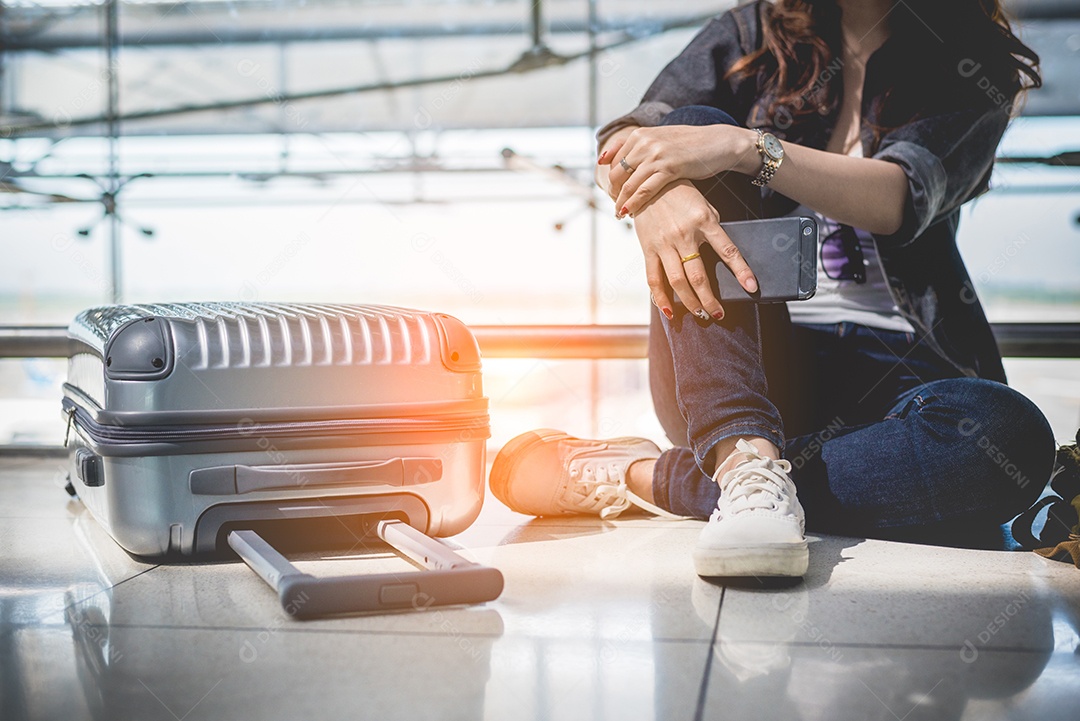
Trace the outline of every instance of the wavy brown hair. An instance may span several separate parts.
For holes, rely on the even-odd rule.
[[[891,56],[885,63],[886,87],[879,97],[875,146],[885,132],[929,113],[961,107],[1012,106],[1019,93],[1042,85],[1038,55],[1017,37],[998,0],[905,0],[889,12],[890,39],[882,49]],[[838,105],[842,91],[839,72],[842,43],[840,35],[840,9],[835,0],[778,0],[764,5],[762,22],[763,42],[759,49],[735,62],[727,76],[758,76],[765,111],[771,118],[787,117],[787,125],[797,125],[811,115],[830,113]]]

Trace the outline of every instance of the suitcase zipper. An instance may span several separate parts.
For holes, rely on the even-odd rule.
[[[391,418],[337,419],[313,421],[218,424],[201,426],[152,426],[128,427],[104,425],[94,420],[87,411],[66,397],[62,402],[68,417],[68,433],[73,426],[94,441],[121,445],[165,442],[174,443],[258,438],[263,437],[291,437],[337,435],[366,435],[364,434],[485,431],[485,439],[489,433],[489,418],[487,413],[470,412],[455,414],[444,414],[436,418]]]

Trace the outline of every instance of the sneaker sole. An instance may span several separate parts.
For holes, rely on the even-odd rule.
[[[494,460],[488,481],[489,488],[494,496],[513,511],[533,515],[532,511],[521,509],[515,506],[510,497],[508,486],[510,478],[517,464],[517,459],[521,458],[527,450],[537,445],[541,445],[549,439],[556,437],[569,437],[564,432],[551,429],[542,429],[521,434],[512,439],[502,447]]]
[[[760,545],[719,549],[694,549],[693,558],[696,573],[703,577],[803,577],[807,571],[809,557],[807,544],[804,540],[801,544],[786,544]]]

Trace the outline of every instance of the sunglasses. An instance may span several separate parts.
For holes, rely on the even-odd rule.
[[[864,257],[859,239],[853,226],[841,224],[821,241],[821,257],[822,269],[828,278],[836,280],[852,280],[859,284],[866,283],[866,277]]]

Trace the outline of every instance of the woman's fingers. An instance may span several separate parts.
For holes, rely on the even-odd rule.
[[[618,154],[625,144],[626,138],[615,136],[610,141],[598,158],[597,163],[601,165],[610,165],[617,162],[617,158],[622,157]]]
[[[673,313],[672,309],[674,305],[665,276],[663,265],[659,256],[652,254],[646,254],[646,276],[651,295],[652,301],[669,320],[673,318]]]
[[[712,271],[701,259],[698,249],[708,242],[706,228],[719,227],[717,212],[690,181],[680,180],[667,186],[652,203],[645,205],[635,217],[634,226],[645,256],[647,280],[655,303],[669,319],[673,317],[673,300],[682,302],[687,310],[703,320],[722,319],[724,311],[712,290]]]
[[[757,280],[752,270],[747,263],[738,248],[719,224],[715,223],[705,233],[707,242],[714,248],[721,260],[732,272],[742,287],[749,293],[755,293],[758,289]]]
[[[695,250],[680,256],[678,251],[671,246],[660,253],[667,281],[688,311],[704,321],[710,318],[719,319],[723,317],[723,309],[713,294],[705,266]],[[682,258],[690,258],[685,263]]]
[[[616,202],[616,216],[621,217],[630,213],[622,211],[626,202],[644,181],[650,178],[653,172],[651,168],[641,168],[646,161],[646,157],[639,149],[641,133],[640,129],[628,136],[612,154],[609,175],[611,183],[611,196]],[[653,194],[664,187],[665,183],[659,187],[653,189]]]
[[[647,170],[637,169],[623,184],[616,200],[617,217],[628,215],[632,216],[658,196],[673,179],[663,172],[648,173]]]
[[[701,309],[708,316],[717,320],[723,319],[724,309],[714,295],[708,269],[700,256],[682,263],[683,271],[690,286],[694,292]],[[701,312],[695,310],[695,314],[700,318],[705,319]]]
[[[620,162],[626,158],[618,156],[614,156],[609,167],[609,179],[610,187],[609,191],[613,200],[617,199],[623,194],[625,186],[633,180],[634,174],[637,169],[628,163]],[[619,210],[622,206],[616,204],[616,214],[620,215]]]
[[[622,189],[623,185],[632,173],[633,167],[628,170],[620,161],[625,159],[628,138],[613,139],[597,162],[608,165],[609,193],[613,200],[617,198]],[[615,206],[617,210],[621,206]]]
[[[611,164],[608,169],[608,179],[611,185],[610,189],[611,199],[616,202],[616,215],[620,217],[628,214],[621,212],[623,206],[619,203],[636,190],[644,180],[651,177],[648,169],[639,168],[631,164],[624,155],[617,155],[611,159]],[[662,189],[665,183],[655,190]]]

